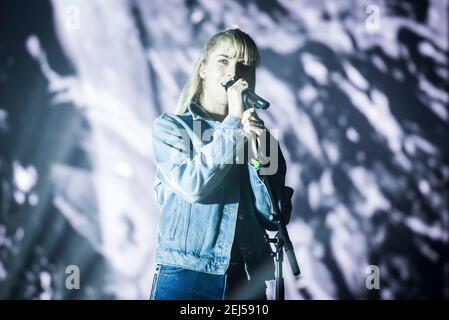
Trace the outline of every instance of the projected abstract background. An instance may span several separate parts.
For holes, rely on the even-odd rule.
[[[292,219],[288,227],[302,273],[300,278],[293,277],[287,263],[284,267],[286,299],[416,299],[449,298],[448,139],[449,135],[448,78],[448,0],[320,1],[281,0],[276,1],[160,0],[86,0],[20,1],[4,0],[0,7],[0,299],[147,299],[149,295],[159,212],[153,194],[154,165],[151,144],[152,120],[161,113],[172,111],[181,88],[191,71],[202,45],[214,32],[237,25],[253,37],[261,50],[262,62],[258,70],[256,92],[272,103],[268,111],[259,113],[269,128],[276,128],[288,164],[287,184],[295,189]],[[72,265],[80,267],[80,289],[66,289],[66,267]],[[366,287],[369,266],[377,266],[380,273],[379,289]]]

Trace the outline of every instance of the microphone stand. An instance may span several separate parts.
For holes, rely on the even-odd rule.
[[[283,217],[273,196],[270,183],[267,175],[260,175],[268,191],[273,210],[271,217],[278,225],[278,231],[274,238],[270,238],[265,232],[265,241],[274,243],[275,247],[275,251],[270,254],[273,256],[275,263],[275,284],[276,282],[275,300],[285,300],[284,282],[282,265],[283,259],[283,249],[285,249],[292,272],[296,276],[300,274],[300,272],[292,243],[291,243]]]
[[[268,191],[273,211],[271,214],[271,220],[276,222],[278,226],[278,231],[274,238],[271,238],[265,233],[264,237],[266,242],[270,243],[271,242],[275,244],[275,252],[270,253],[275,260],[275,273],[276,289],[275,300],[285,300],[283,272],[282,268],[283,256],[283,247],[285,250],[293,273],[296,277],[300,272],[292,243],[291,243],[285,223],[272,193],[270,182],[266,175],[260,175]],[[265,109],[269,107],[270,103],[256,95],[255,93],[249,90],[245,90],[243,93],[243,102],[246,108]],[[227,92],[230,86],[238,80],[237,77],[236,79],[230,80],[226,83],[222,84]]]

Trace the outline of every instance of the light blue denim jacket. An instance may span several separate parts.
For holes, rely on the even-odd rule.
[[[276,226],[269,220],[272,210],[267,190],[257,171],[249,163],[236,164],[236,154],[244,147],[242,142],[245,136],[241,122],[236,116],[228,115],[221,123],[211,119],[199,104],[191,103],[188,112],[181,115],[166,113],[156,118],[153,124],[153,148],[157,170],[154,187],[157,201],[161,211],[158,232],[155,263],[179,266],[193,270],[215,274],[224,274],[229,264],[233,241],[235,236],[246,264],[247,272],[251,273],[259,268],[263,260],[272,260],[269,256],[269,245],[263,241],[264,229],[276,230]],[[282,199],[286,171],[284,158],[278,148],[278,168],[275,174],[269,176],[274,195],[282,211],[285,205]]]

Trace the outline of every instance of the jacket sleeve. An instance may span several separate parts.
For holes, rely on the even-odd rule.
[[[244,146],[245,137],[240,120],[236,116],[228,115],[213,133],[211,142],[198,148],[193,148],[192,141],[183,125],[182,121],[177,117],[167,113],[156,118],[153,124],[153,150],[157,167],[164,181],[190,203],[197,202],[207,196],[221,181],[233,163],[233,158],[240,148]]]
[[[274,154],[270,151],[270,157],[271,157],[269,166],[274,166],[271,168],[262,168],[258,171],[252,166],[250,166],[250,180],[255,199],[255,205],[257,210],[260,215],[261,221],[263,225],[266,229],[274,231],[277,230],[277,224],[270,221],[270,217],[274,210],[271,203],[267,187],[264,181],[262,180],[261,175],[264,174],[268,181],[274,198],[286,225],[289,222],[292,209],[292,205],[291,201],[293,193],[293,189],[285,186],[286,167],[286,163],[279,144],[275,138],[269,134],[269,139],[272,139],[269,146],[276,146],[277,150]]]

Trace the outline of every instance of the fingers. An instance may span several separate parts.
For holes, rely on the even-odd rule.
[[[249,118],[254,118],[255,111],[254,108],[248,108],[250,109],[246,109],[243,113],[242,120],[251,119]]]
[[[255,109],[254,108],[250,108],[246,110],[245,110],[243,114],[243,118],[246,118],[259,121],[263,123],[264,123],[263,121],[258,115]]]
[[[248,108],[250,109],[246,109],[244,112],[244,116],[248,117],[248,118],[255,115],[253,114],[256,114],[257,115],[254,108]]]
[[[249,119],[248,121],[250,125],[256,127],[260,128],[264,128],[265,127],[263,121],[262,122],[257,120]]]
[[[251,126],[250,130],[256,134],[258,136],[260,136],[264,134],[265,131],[266,133],[266,130],[262,128],[253,126]]]
[[[264,124],[264,122],[256,113],[252,115],[249,118],[249,120],[259,122],[262,124]]]
[[[248,124],[252,126],[261,128],[265,128],[263,120],[259,118],[257,114],[253,108],[252,108],[245,110],[242,117],[242,123],[245,124],[243,125]]]
[[[240,78],[232,84],[228,89],[229,90],[235,90],[239,92],[240,92],[248,88],[248,82],[245,80],[241,78]]]
[[[246,110],[245,110],[242,117],[242,123],[246,132],[250,134],[254,133],[256,136],[260,136],[264,134],[266,130],[263,120],[260,119],[254,109],[255,108],[251,108]]]
[[[260,125],[253,125],[249,123],[248,124],[244,126],[244,130],[247,132],[251,134],[252,133],[256,134],[258,136],[263,135],[266,131],[267,130],[263,127],[258,126]]]
[[[253,118],[251,119],[246,119],[242,120],[243,127],[248,126],[256,128],[266,129],[263,121],[254,119]]]
[[[257,154],[258,150],[257,149],[257,143],[255,139],[250,144],[251,152],[249,156],[250,156],[250,160],[253,161],[251,160],[256,160],[257,158]]]

